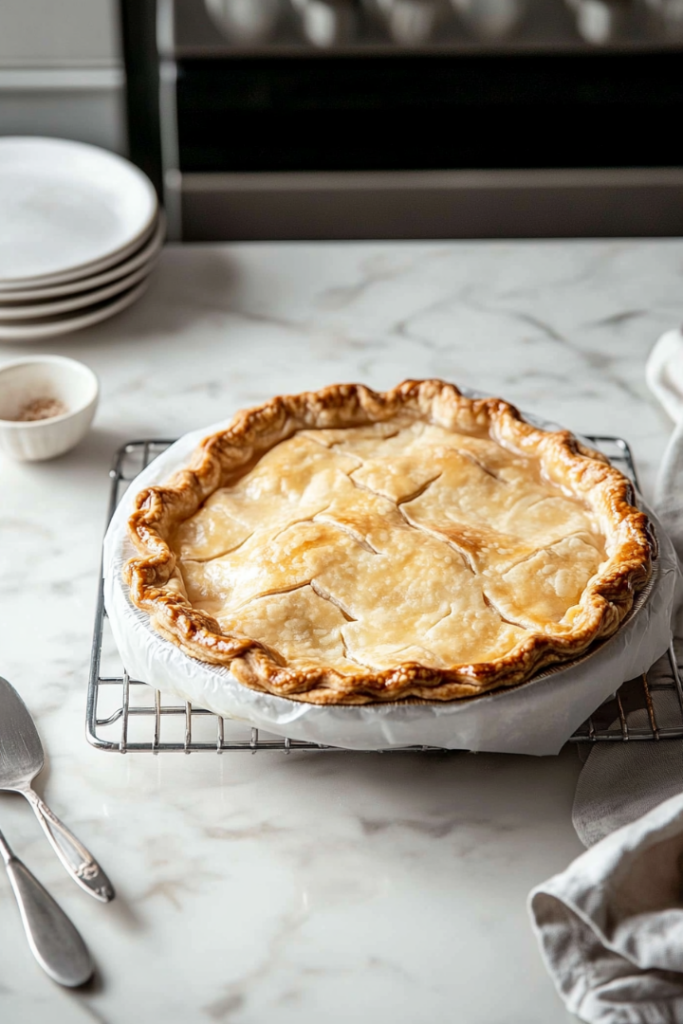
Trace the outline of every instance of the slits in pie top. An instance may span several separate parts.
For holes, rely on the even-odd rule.
[[[578,657],[596,640],[617,630],[649,576],[653,548],[647,517],[634,506],[630,482],[596,452],[584,448],[567,432],[543,432],[525,422],[513,407],[498,399],[472,400],[442,381],[407,382],[381,395],[357,385],[339,385],[316,392],[280,397],[237,416],[229,428],[204,440],[189,466],[165,485],[139,494],[129,528],[140,555],[125,567],[133,601],[150,615],[152,626],[193,658],[227,666],[247,687],[314,703],[364,703],[414,698],[452,700],[523,682],[543,666]]]

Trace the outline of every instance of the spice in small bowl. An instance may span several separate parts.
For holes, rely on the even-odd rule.
[[[68,410],[65,404],[58,399],[46,397],[41,397],[28,402],[20,411],[14,422],[31,422],[42,420],[49,419],[66,414]]]
[[[99,387],[96,375],[82,363],[62,356],[32,356],[0,366],[0,451],[20,461],[34,461],[50,459],[71,449],[85,436],[93,419],[98,401]]]

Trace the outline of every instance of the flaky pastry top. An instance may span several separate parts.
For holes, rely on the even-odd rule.
[[[646,515],[635,507],[630,482],[598,453],[583,446],[568,431],[544,432],[525,422],[515,408],[500,399],[470,399],[442,380],[408,381],[381,395],[359,385],[339,385],[294,396],[283,396],[237,415],[228,428],[203,440],[188,465],[162,487],[150,487],[138,495],[128,528],[139,555],[124,568],[133,602],[148,613],[155,629],[195,659],[230,667],[237,680],[253,688],[304,702],[353,704],[407,699],[453,700],[521,683],[545,666],[580,656],[596,641],[616,631],[649,578],[654,544]]]

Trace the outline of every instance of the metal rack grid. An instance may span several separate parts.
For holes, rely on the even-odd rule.
[[[275,750],[287,753],[294,750],[322,751],[340,749],[315,743],[282,738],[185,703],[172,703],[143,681],[131,679],[118,658],[104,605],[103,581],[100,573],[88,687],[86,733],[90,743],[98,749],[119,752],[214,752]],[[673,647],[669,651],[667,669],[627,682],[584,723],[570,739],[575,743],[658,741],[683,737],[683,686]],[[132,441],[119,448],[110,471],[111,485],[107,524],[132,480],[173,442],[165,439]],[[588,439],[635,482],[636,472],[630,447],[623,439],[605,436],[593,436]],[[406,751],[439,751],[443,748],[416,745],[390,749]]]

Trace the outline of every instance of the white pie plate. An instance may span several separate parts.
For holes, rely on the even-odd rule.
[[[468,700],[360,706],[318,706],[253,691],[239,684],[227,669],[202,663],[188,656],[151,629],[148,616],[133,605],[121,576],[124,563],[135,553],[127,534],[127,520],[138,492],[146,487],[165,482],[175,471],[183,467],[199,442],[206,436],[228,426],[230,419],[210,427],[186,435],[164,452],[131,483],[112,519],[104,543],[104,582],[105,602],[114,638],[129,676],[228,718],[236,719],[278,735],[351,749],[378,749],[415,745],[539,755],[556,754],[572,734],[621,683],[646,671],[666,651],[671,638],[671,615],[679,573],[674,547],[648,508],[658,534],[659,554],[653,579],[631,615],[616,634],[573,663],[548,670],[523,685]],[[558,426],[525,414],[527,419],[542,428],[559,430]],[[482,394],[461,389],[473,398]]]
[[[93,146],[61,139],[6,137],[0,139],[0,222],[4,226],[0,238],[0,282],[7,287],[55,284],[91,275],[123,259],[137,248],[153,229],[158,207],[156,193],[149,179],[135,166],[121,157]]]
[[[35,301],[55,300],[102,287],[123,277],[130,275],[143,266],[153,264],[163,245],[166,231],[166,220],[163,210],[159,210],[153,234],[129,257],[107,270],[97,274],[61,284],[40,288],[28,288],[5,290],[0,283],[0,308],[9,310],[19,305],[26,305]]]
[[[0,341],[30,341],[43,339],[83,329],[96,324],[113,316],[127,308],[140,298],[150,284],[147,276],[143,281],[122,295],[116,296],[110,301],[102,303],[87,311],[78,314],[49,317],[29,323],[15,324],[0,323]]]

